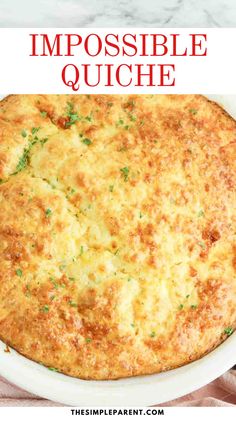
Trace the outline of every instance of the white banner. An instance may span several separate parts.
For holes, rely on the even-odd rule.
[[[236,93],[236,53],[235,47],[236,35],[236,28],[171,28],[167,29],[159,28],[128,28],[124,29],[110,28],[52,28],[1,28],[0,33],[0,49],[1,55],[0,78],[0,93],[24,93],[28,94],[39,93],[105,93],[109,94],[130,93],[176,93],[231,94]]]
[[[184,424],[199,424],[199,422],[209,422],[213,420],[216,422],[225,422],[229,423],[235,421],[235,408],[223,407],[218,408],[210,407],[164,407],[144,408],[105,408],[107,409],[99,408],[93,409],[87,408],[83,409],[79,408],[55,407],[22,407],[24,408],[16,407],[13,408],[3,407],[0,410],[0,418],[1,422],[16,422],[27,424],[36,424],[46,422],[54,422],[66,424],[80,422],[78,423],[95,422],[98,424],[111,421],[115,423],[125,422],[140,423],[158,423],[173,424],[174,422]]]

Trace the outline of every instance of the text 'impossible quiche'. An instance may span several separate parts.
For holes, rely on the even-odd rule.
[[[44,95],[16,95],[5,98],[0,104],[0,339],[27,357],[43,364],[51,369],[85,379],[111,379],[158,372],[177,367],[203,356],[233,332],[236,321],[236,122],[219,107],[201,96],[191,95],[132,95],[128,96]]]

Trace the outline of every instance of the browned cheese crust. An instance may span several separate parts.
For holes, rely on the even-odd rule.
[[[0,105],[0,338],[25,356],[66,374],[86,379],[111,379],[153,373],[181,366],[206,354],[234,331],[236,318],[236,122],[219,107],[202,96],[190,95],[111,96],[15,95],[5,98]]]

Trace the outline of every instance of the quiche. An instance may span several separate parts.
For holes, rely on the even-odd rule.
[[[0,339],[26,357],[64,374],[84,379],[107,380],[160,372],[182,366],[203,356],[232,334],[236,324],[236,122],[216,104],[199,95],[13,95],[5,98],[0,105]]]

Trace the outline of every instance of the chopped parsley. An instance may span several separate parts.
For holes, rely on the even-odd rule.
[[[156,335],[155,331],[152,331],[150,335],[151,338],[154,338]]]
[[[29,158],[30,152],[32,148],[36,143],[40,142],[42,146],[48,141],[47,137],[40,139],[35,134],[39,131],[40,127],[33,127],[31,130],[31,134],[29,137],[29,143],[28,147],[24,148],[22,156],[20,158],[15,171],[12,175],[15,175],[24,169],[27,165],[29,161]],[[28,136],[25,130],[23,130],[21,134],[24,137]]]
[[[31,143],[28,148],[25,148],[21,157],[20,158],[18,163],[16,167],[16,171],[12,174],[14,175],[21,171],[26,167],[28,163],[29,155],[31,147]]]
[[[70,306],[75,307],[77,307],[78,306],[76,302],[71,301],[73,300],[68,300],[70,301],[68,302]]]
[[[81,120],[81,119],[78,114],[79,113],[74,112],[74,105],[72,103],[68,102],[67,105],[68,105],[67,110],[67,117],[69,118],[69,122],[68,120],[65,125],[67,128],[75,124],[76,122]]]
[[[180,310],[182,310],[184,306],[183,304],[180,304],[178,308]]]
[[[113,192],[114,188],[114,185],[110,185],[109,187],[109,191],[112,192]]]
[[[52,210],[49,208],[48,207],[45,211],[45,213],[46,217],[50,217],[52,214]]]
[[[129,168],[127,167],[123,167],[125,168],[121,168],[120,170],[123,175],[125,183],[126,182],[128,181],[129,172]]]
[[[22,277],[23,273],[21,269],[17,269],[16,271],[16,275],[20,277]]]
[[[39,140],[39,142],[40,142],[42,146],[48,141],[48,138],[46,137],[44,138]],[[55,188],[55,187],[54,186],[54,188]]]
[[[58,289],[59,288],[59,284],[54,280],[50,278],[51,282],[52,282],[55,289]]]
[[[85,119],[86,121],[91,122],[93,118],[91,113],[90,115],[86,116]]]
[[[197,215],[199,217],[203,217],[204,215],[204,211],[202,210],[200,210]]]
[[[53,372],[59,372],[57,368],[52,367],[48,367],[49,370]]]
[[[87,338],[85,339],[86,343],[89,343],[93,340],[91,338]]]
[[[49,306],[48,305],[44,305],[41,310],[42,312],[47,313],[49,312]]]
[[[191,108],[193,109],[189,109],[189,112],[194,115],[196,115],[198,111],[196,110],[198,109]]]
[[[136,116],[135,116],[131,114],[129,116],[130,121],[135,122],[136,120]]]
[[[233,328],[232,327],[228,327],[224,329],[224,334],[228,335],[228,336],[232,335],[233,331]]]
[[[82,245],[80,248],[80,254],[79,254],[81,257],[84,252],[84,248]]]
[[[37,133],[40,129],[40,127],[33,127],[31,130],[31,134],[33,135]]]
[[[41,111],[40,113],[43,118],[47,117],[47,112],[45,111]]]
[[[191,309],[196,309],[197,307],[197,305],[196,304],[192,304],[191,307]]]
[[[91,140],[87,138],[84,138],[81,140],[83,144],[87,145],[87,146],[92,144],[92,141]]]

